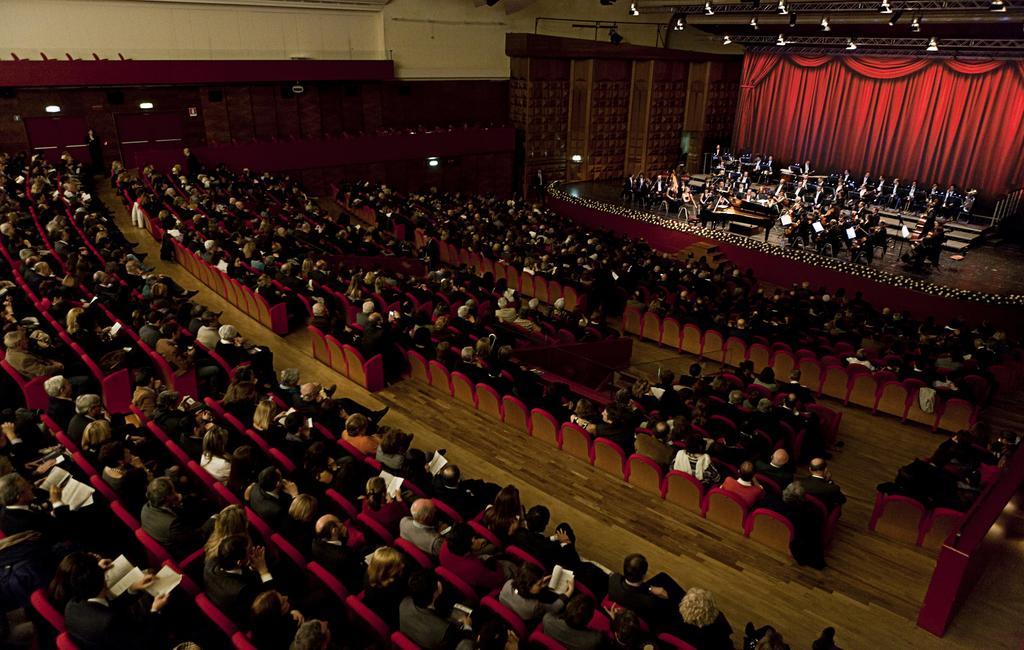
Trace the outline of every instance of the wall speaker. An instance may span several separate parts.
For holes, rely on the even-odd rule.
[[[210,90],[208,93],[208,101],[211,103],[217,103],[223,101],[223,90]]]

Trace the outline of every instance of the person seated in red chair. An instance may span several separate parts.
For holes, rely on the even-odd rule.
[[[736,495],[747,505],[748,509],[753,509],[756,505],[764,496],[764,489],[757,481],[754,475],[755,473],[754,465],[749,461],[745,461],[738,468],[739,478],[727,477],[722,485],[723,489]]]
[[[672,626],[678,619],[678,605],[686,592],[667,573],[661,573],[647,580],[648,562],[642,554],[630,554],[623,560],[623,572],[609,575],[607,597],[617,606],[631,610],[651,625],[659,628]]]
[[[449,648],[456,646],[463,635],[460,622],[468,626],[468,618],[464,615],[459,614],[459,620],[452,620],[452,606],[450,598],[444,592],[443,585],[430,570],[421,570],[410,577],[408,595],[401,603],[399,609],[399,630],[422,648],[432,649]]]
[[[508,577],[502,565],[490,558],[487,562],[473,554],[485,546],[486,540],[474,536],[472,530],[467,524],[459,523],[452,526],[439,552],[439,562],[441,566],[450,570],[461,578],[481,596],[501,587]]]
[[[826,460],[822,458],[813,458],[809,466],[810,477],[802,482],[807,494],[816,497],[822,501],[830,511],[846,502],[846,497],[839,486],[833,480]]]

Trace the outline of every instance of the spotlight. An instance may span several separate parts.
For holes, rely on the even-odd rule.
[[[635,2],[630,4],[629,14],[632,16],[639,16],[640,13],[637,7]]]
[[[617,31],[614,27],[609,30],[609,39],[612,44],[620,44],[624,39]]]
[[[677,17],[673,27],[674,31],[681,31],[685,30],[687,24],[686,21],[685,15],[683,16]]]
[[[573,154],[571,157],[571,161],[574,163],[581,163],[583,159],[581,154]]]
[[[893,13],[892,8],[888,0],[882,0],[880,5],[877,11],[882,14],[889,14]]]
[[[856,50],[857,46],[855,42],[854,42],[852,38],[848,38],[848,43],[846,47],[847,50]]]
[[[822,17],[820,24],[823,32],[827,32],[831,30],[830,23],[828,17]]]
[[[921,32],[921,20],[919,17],[915,17],[912,21],[911,26],[911,31],[916,32]]]
[[[936,38],[931,36],[928,46],[927,45],[926,51],[933,52],[937,52],[939,49]]]
[[[797,14],[795,13],[791,13],[789,17],[789,27],[795,27],[797,24]]]
[[[779,0],[777,7],[777,13],[780,15],[787,15],[789,12],[786,2],[786,0]]]
[[[427,162],[428,166],[434,168],[438,167],[440,164],[440,160],[436,157],[428,157]]]
[[[147,101],[143,101],[138,104],[138,107],[143,110],[148,110],[153,108],[154,104],[151,102]]]
[[[57,105],[47,105],[44,109],[46,113],[58,113],[61,111],[61,107]]]
[[[1006,12],[1006,6],[1004,0],[993,0],[990,2],[989,9],[992,12],[997,12],[1002,13]]]
[[[776,44],[778,46],[783,46],[787,45],[787,41],[785,40],[784,35],[780,33],[778,36]]]
[[[733,42],[732,41],[729,35],[725,35],[723,38],[723,45],[729,45]]]
[[[903,15],[903,10],[898,10],[893,13],[888,22],[889,26],[895,26],[898,21]]]
[[[753,17],[752,17],[749,24],[756,31],[759,27],[758,20],[756,16],[755,16]]]
[[[712,5],[710,1],[706,1],[704,7],[704,14],[707,16],[711,16],[715,13]]]

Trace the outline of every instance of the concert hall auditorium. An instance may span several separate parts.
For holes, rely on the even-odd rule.
[[[1024,636],[1024,0],[0,0],[0,648],[15,650],[1021,650]]]

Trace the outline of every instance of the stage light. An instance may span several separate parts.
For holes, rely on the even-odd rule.
[[[725,35],[723,38],[723,45],[730,45],[732,42],[729,35]]]
[[[997,12],[1002,13],[1006,12],[1006,6],[1004,0],[992,0],[990,3],[989,10],[992,12]]]
[[[893,13],[892,8],[888,0],[882,0],[880,5],[877,11],[882,14],[889,14]]]
[[[631,3],[630,7],[629,12],[631,16],[639,16],[640,13],[637,7],[635,2]]]
[[[147,110],[152,109],[154,108],[154,104],[151,102],[147,101],[143,101],[138,104],[138,107],[143,110]]]
[[[711,16],[715,13],[712,5],[710,1],[706,1],[704,7],[704,14],[707,16]]]
[[[428,166],[434,168],[438,167],[440,164],[440,160],[436,157],[428,157],[427,162]]]
[[[786,2],[786,0],[779,0],[777,7],[777,13],[780,15],[787,15],[789,12]]]
[[[936,38],[931,36],[928,46],[927,45],[926,51],[933,52],[937,52],[939,49]]]
[[[784,35],[780,33],[778,36],[776,43],[777,46],[783,46],[787,45],[787,41],[785,40]]]
[[[797,15],[795,12],[790,14],[789,21],[789,27],[795,27],[797,24]]]
[[[578,154],[573,154],[571,157],[571,161],[574,163],[581,163],[583,159],[582,155]]]
[[[673,29],[676,31],[681,31],[685,30],[686,26],[686,20],[685,16],[681,16],[676,19]]]
[[[829,19],[826,17],[822,17],[820,24],[823,32],[827,32],[831,30],[830,23]]]
[[[857,46],[855,42],[854,42],[852,38],[848,38],[848,43],[846,47],[846,50],[856,50]]]
[[[609,39],[612,44],[620,44],[624,39],[617,31],[614,27],[609,30]]]
[[[915,17],[911,24],[911,32],[921,32],[921,20],[919,17]]]
[[[756,16],[755,16],[753,17],[752,17],[749,24],[756,31],[759,27],[758,20]]]
[[[57,113],[61,112],[61,107],[57,105],[47,105],[44,109],[46,113]]]
[[[889,26],[895,26],[896,24],[903,14],[903,10],[898,10],[893,13],[888,22]]]

